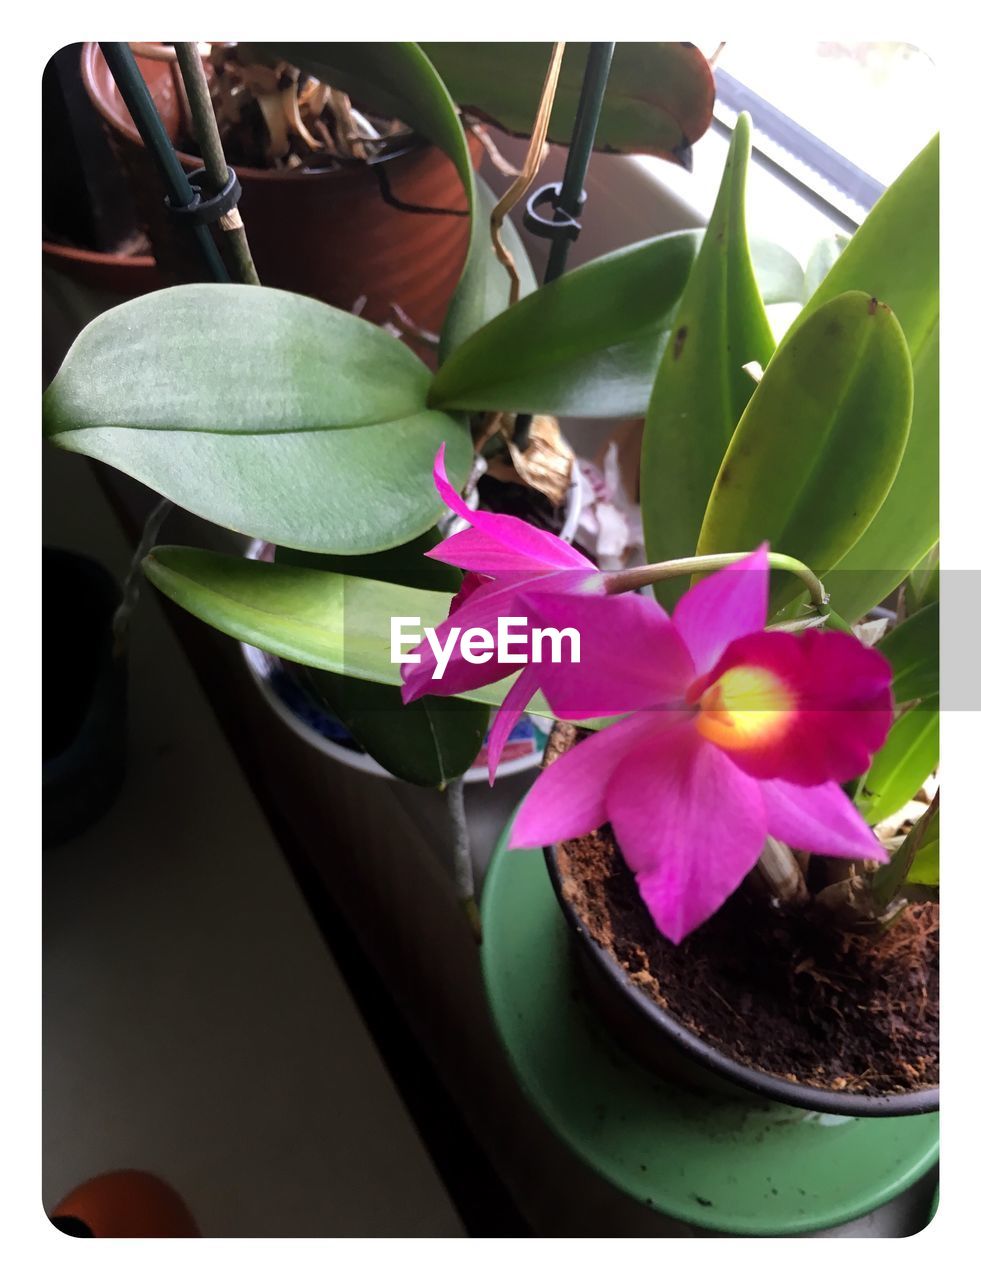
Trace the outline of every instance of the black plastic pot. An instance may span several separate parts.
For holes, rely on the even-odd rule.
[[[545,848],[546,865],[559,903],[570,926],[584,986],[595,1011],[624,1049],[655,1073],[692,1088],[732,1094],[749,1094],[809,1111],[852,1116],[903,1116],[935,1111],[939,1106],[939,1088],[931,1088],[897,1095],[873,1096],[827,1090],[794,1082],[744,1065],[697,1036],[652,1000],[631,979],[613,956],[594,939],[563,891],[555,846]]]
[[[65,550],[43,549],[43,768],[42,841],[48,848],[83,832],[108,810],[119,790],[125,773],[126,657],[113,651],[112,618],[121,598],[121,589],[105,568],[94,560]]]

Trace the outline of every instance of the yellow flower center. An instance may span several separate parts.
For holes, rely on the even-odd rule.
[[[770,670],[756,666],[737,666],[726,672],[700,696],[696,726],[703,737],[719,746],[732,750],[763,745],[780,735],[794,711],[795,701],[792,691]]]

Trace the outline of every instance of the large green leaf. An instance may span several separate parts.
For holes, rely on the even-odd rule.
[[[396,687],[401,684],[399,666],[390,659],[391,618],[420,617],[422,626],[436,627],[448,614],[452,594],[324,572],[296,565],[272,564],[192,548],[163,546],[155,548],[143,563],[147,577],[169,598],[216,629],[278,656],[320,669]],[[461,696],[487,706],[500,706],[512,681],[508,679]],[[528,707],[537,714],[551,715],[540,695]]]
[[[914,614],[898,627],[885,635],[877,647],[893,666],[893,695],[898,705],[939,694],[940,684],[939,631],[939,604],[933,603]]]
[[[823,576],[867,528],[893,482],[908,436],[912,394],[909,355],[901,328],[890,309],[857,290],[834,299],[815,311],[775,353],[733,436],[711,494],[698,543],[700,555],[751,549],[767,539],[773,550],[799,558]],[[779,583],[770,597],[775,610],[795,596],[800,584]]]
[[[874,757],[856,802],[867,822],[872,825],[895,813],[912,798],[936,767],[939,759],[939,697],[932,697],[905,711],[894,724],[884,745]]]
[[[446,153],[456,167],[471,216],[469,248],[465,265],[441,333],[440,356],[444,360],[463,340],[507,305],[510,283],[504,267],[496,260],[489,230],[489,217],[494,201],[487,187],[475,177],[466,137],[451,95],[420,45],[410,42],[377,42],[283,43],[258,46],[343,90],[380,113],[403,121]],[[514,229],[506,222],[504,240],[517,262],[525,287],[534,278],[523,247]]]
[[[935,137],[885,192],[823,280],[788,333],[787,340],[829,299],[855,288],[871,294],[891,306],[907,338],[914,374],[915,392],[909,440],[896,481],[873,521],[828,577],[827,583],[836,611],[850,621],[860,617],[898,585],[938,539],[939,515],[939,142]]]
[[[198,284],[164,290],[130,301],[100,316],[81,333],[44,397],[44,431],[59,446],[112,464],[196,514],[241,533],[311,550],[364,554],[406,541],[432,525],[443,510],[431,480],[432,460],[441,442],[446,441],[449,473],[461,484],[470,469],[472,452],[468,433],[455,419],[425,407],[431,374],[409,349],[380,328],[314,300],[280,291],[243,286]]]
[[[462,583],[462,571],[425,555],[443,540],[437,527],[433,526],[418,537],[404,544],[369,555],[324,555],[282,546],[276,549],[275,563],[304,567],[321,571],[419,588],[425,590],[456,593]]]
[[[619,43],[615,50],[597,130],[596,145],[599,150],[656,154],[690,167],[690,146],[710,127],[715,96],[712,72],[703,54],[687,42]],[[423,45],[456,101],[465,109],[511,132],[526,136],[531,133],[551,50],[549,43],[492,42],[431,42]],[[566,44],[548,135],[552,141],[567,145],[571,137],[589,44]]]
[[[745,185],[751,150],[750,125],[746,114],[737,121],[715,207],[679,304],[667,350],[660,361],[647,411],[640,471],[641,503],[648,560],[655,561],[694,554],[709,495],[734,430],[755,386],[743,365],[754,360],[766,365],[775,347],[753,269],[745,223]],[[656,591],[661,602],[672,604],[686,589],[683,578],[660,583]]]
[[[677,304],[705,231],[691,230],[662,235],[597,258],[536,291],[474,333],[442,366],[435,378],[429,401],[435,406],[475,410],[492,409],[585,417],[635,417],[645,413],[657,368],[672,330]],[[751,244],[754,271],[765,303],[799,300],[801,268],[789,252],[761,239]]]
[[[638,415],[646,404],[657,362],[670,333],[671,319],[695,256],[700,233],[684,232],[661,236],[596,259],[532,293],[474,333],[440,368],[431,387],[430,402],[434,406],[612,417]]]

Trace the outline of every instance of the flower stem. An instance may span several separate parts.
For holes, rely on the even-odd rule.
[[[632,568],[608,574],[606,578],[606,589],[609,594],[626,592],[664,580],[699,572],[710,572],[724,568],[746,558],[747,551],[687,557]],[[768,553],[767,557],[770,568],[794,573],[806,586],[814,606],[822,616],[830,616],[829,598],[820,579],[801,561],[780,553]]]
[[[481,941],[482,934],[479,910],[476,903],[469,831],[465,812],[463,777],[450,780],[446,785],[445,793],[451,828],[453,849],[453,866],[457,895],[477,943]]]

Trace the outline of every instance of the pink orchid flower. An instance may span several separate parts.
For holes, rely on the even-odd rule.
[[[767,834],[801,850],[856,859],[885,860],[884,851],[838,783],[863,773],[892,724],[891,671],[886,659],[845,633],[807,630],[799,634],[765,630],[769,577],[766,546],[739,562],[698,582],[679,602],[671,618],[654,601],[634,596],[634,626],[603,616],[604,599],[549,601],[550,625],[588,625],[592,644],[611,655],[595,687],[592,669],[557,666],[549,671],[544,690],[557,717],[574,720],[627,709],[633,713],[586,739],[548,766],[533,785],[514,823],[511,847],[531,847],[581,836],[609,822],[658,929],[676,944],[717,910],[742,881],[762,852]],[[537,608],[533,590],[524,603]]]
[[[446,538],[426,556],[467,571],[461,589],[454,598],[447,619],[436,628],[436,638],[443,647],[452,629],[486,628],[493,631],[500,617],[524,617],[528,611],[522,593],[533,583],[538,613],[548,618],[550,600],[604,592],[604,575],[585,557],[562,540],[515,517],[471,510],[451,485],[445,472],[445,445],[438,450],[433,471],[435,486],[446,505],[469,522],[471,527]],[[422,645],[412,652],[421,660],[402,666],[402,697],[406,704],[427,693],[445,696],[467,692],[515,674],[515,662],[500,662],[496,653],[479,666],[455,652],[440,679],[435,679],[436,659],[430,646]],[[511,730],[540,686],[551,662],[527,663],[509,690],[495,718],[488,739],[488,770],[491,783]]]

